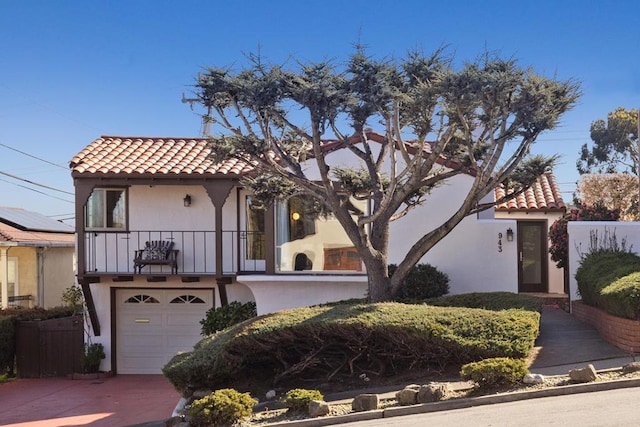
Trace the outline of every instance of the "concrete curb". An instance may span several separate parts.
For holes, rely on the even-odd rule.
[[[320,418],[272,423],[263,425],[270,427],[317,427],[369,420],[449,410],[531,399],[609,390],[636,387],[640,387],[640,378],[608,381],[552,387],[547,389],[517,392],[467,398],[463,398],[431,403],[389,408],[380,410],[369,411],[337,416],[329,416]]]

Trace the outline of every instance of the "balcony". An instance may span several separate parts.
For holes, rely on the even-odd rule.
[[[240,231],[222,231],[223,248],[222,257],[222,272],[216,272],[216,231],[130,231],[128,232],[86,232],[84,239],[84,275],[135,275],[133,258],[135,251],[144,248],[147,241],[162,240],[174,242],[173,248],[179,251],[177,255],[178,264],[177,269],[177,276],[206,276],[235,275],[246,272],[265,272],[265,259],[253,259],[253,254],[261,252],[258,248],[264,248],[264,233]],[[171,267],[164,265],[147,265],[142,270],[142,275],[172,275]]]

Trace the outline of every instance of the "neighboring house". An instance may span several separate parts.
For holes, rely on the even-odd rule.
[[[538,178],[537,182],[523,193],[507,202],[495,206],[495,218],[513,219],[517,221],[517,233],[517,244],[519,257],[518,264],[518,291],[559,294],[568,294],[568,280],[565,276],[565,269],[556,267],[556,262],[551,259],[549,252],[549,246],[548,231],[551,225],[565,214],[566,208],[553,173],[546,173]],[[496,200],[505,196],[505,188],[496,188],[495,193]]]
[[[240,185],[241,176],[254,170],[251,165],[234,160],[213,163],[207,140],[200,138],[168,138],[103,136],[95,140],[73,158],[70,167],[75,186],[78,276],[89,308],[93,342],[103,343],[107,356],[101,368],[119,373],[157,373],[176,351],[189,350],[200,337],[200,322],[208,309],[232,301],[255,301],[259,314],[295,307],[365,296],[367,287],[366,273],[355,249],[336,220],[315,215],[307,198],[293,197],[264,211],[255,209],[249,192]],[[517,241],[507,240],[507,230],[512,229],[517,238],[517,220],[494,219],[493,209],[464,220],[423,259],[449,275],[451,293],[478,291],[518,291]],[[472,179],[469,175],[458,175],[430,193],[428,203],[413,210],[403,219],[392,224],[389,263],[398,263],[417,238],[441,223],[468,192]],[[160,254],[159,247],[145,248],[146,242],[169,242],[171,253],[168,261],[143,261]],[[336,150],[327,155],[331,164],[349,165],[348,150]],[[366,204],[354,202],[353,210],[367,210]],[[380,135],[371,132],[366,135],[373,141],[379,140]]]
[[[17,306],[29,307],[38,306],[47,308],[62,305],[61,297],[64,290],[75,283],[75,237],[74,228],[40,214],[17,208],[0,207],[0,303],[2,308]]]

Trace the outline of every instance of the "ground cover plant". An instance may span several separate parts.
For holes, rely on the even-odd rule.
[[[532,351],[539,325],[539,313],[521,310],[504,310],[496,312],[481,309],[438,307],[419,304],[385,303],[371,304],[345,303],[293,309],[253,318],[205,338],[198,343],[192,352],[176,355],[163,369],[163,373],[179,391],[183,391],[188,388],[215,389],[240,385],[247,391],[262,393],[265,387],[291,386],[297,383],[318,388],[318,384],[326,384],[364,375],[373,378],[399,375],[413,369],[426,368],[443,369],[448,367],[459,369],[462,364],[493,357],[525,358]]]
[[[441,306],[456,307],[479,308],[489,310],[522,309],[530,311],[541,312],[543,300],[535,296],[519,294],[508,292],[489,292],[485,293],[472,293],[442,296],[437,298],[428,299],[426,303],[432,305]]]

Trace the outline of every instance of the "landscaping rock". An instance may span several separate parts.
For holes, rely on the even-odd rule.
[[[275,398],[276,396],[276,391],[274,390],[269,390],[265,395],[266,400],[271,400]]]
[[[540,374],[526,374],[523,379],[523,383],[527,384],[531,384],[535,385],[544,383],[544,376]]]
[[[451,390],[448,383],[437,383],[433,382],[427,384],[420,387],[417,397],[417,403],[427,403],[434,402],[442,400],[448,396],[451,392]]]
[[[376,394],[360,394],[353,399],[352,406],[352,410],[356,412],[366,411],[378,409],[379,401],[379,396]]]
[[[413,405],[417,403],[418,394],[419,392],[417,390],[409,388],[405,388],[397,392],[395,396],[397,403],[402,406]]]
[[[593,382],[598,378],[597,373],[593,365],[589,364],[587,367],[583,368],[573,369],[569,371],[569,376],[571,381],[579,383]]]
[[[640,362],[632,362],[622,366],[622,370],[624,374],[629,373],[640,371]]]
[[[328,403],[323,401],[315,400],[311,400],[309,403],[309,415],[314,418],[316,417],[328,415],[330,411],[330,407]]]

